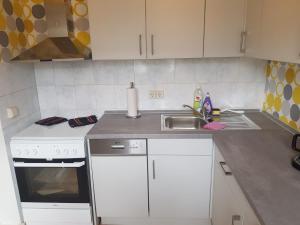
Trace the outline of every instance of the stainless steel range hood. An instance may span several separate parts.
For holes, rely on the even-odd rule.
[[[48,29],[47,38],[43,40],[36,45],[31,48],[24,51],[19,55],[11,60],[14,61],[43,61],[58,60],[91,59],[91,50],[87,47],[82,44],[75,38],[74,33],[74,25],[71,13],[71,5],[70,0],[44,0],[45,7],[46,19]]]

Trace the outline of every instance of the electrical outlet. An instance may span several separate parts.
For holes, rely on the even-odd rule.
[[[152,99],[163,99],[164,97],[164,91],[162,90],[150,90],[149,93],[149,98]]]

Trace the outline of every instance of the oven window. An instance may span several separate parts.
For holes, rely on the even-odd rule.
[[[79,189],[78,185],[77,172],[75,168],[28,168],[25,172],[26,179],[28,190],[29,197],[39,196],[47,198],[60,197],[79,197]]]
[[[55,203],[89,203],[89,188],[88,184],[87,169],[85,165],[81,167],[34,167],[15,167],[16,174],[17,180],[20,196],[22,202],[35,202],[48,203],[46,202]],[[31,160],[30,163],[42,163],[39,161]],[[69,163],[68,161],[64,160],[65,163]]]

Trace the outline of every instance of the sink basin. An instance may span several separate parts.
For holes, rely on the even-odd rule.
[[[200,118],[196,116],[189,114],[162,114],[161,117],[161,130],[164,131],[193,130],[204,130],[202,127],[207,123]],[[235,114],[224,114],[219,117],[215,117],[214,120],[219,122],[225,124],[225,130],[258,130],[261,128],[258,126],[245,115]]]
[[[200,130],[206,123],[205,121],[200,118],[195,116],[181,115],[162,115],[162,129],[165,130]]]

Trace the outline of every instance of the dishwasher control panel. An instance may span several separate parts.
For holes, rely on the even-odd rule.
[[[91,155],[146,155],[147,153],[147,140],[145,139],[91,139],[90,141],[89,139],[89,144]]]

